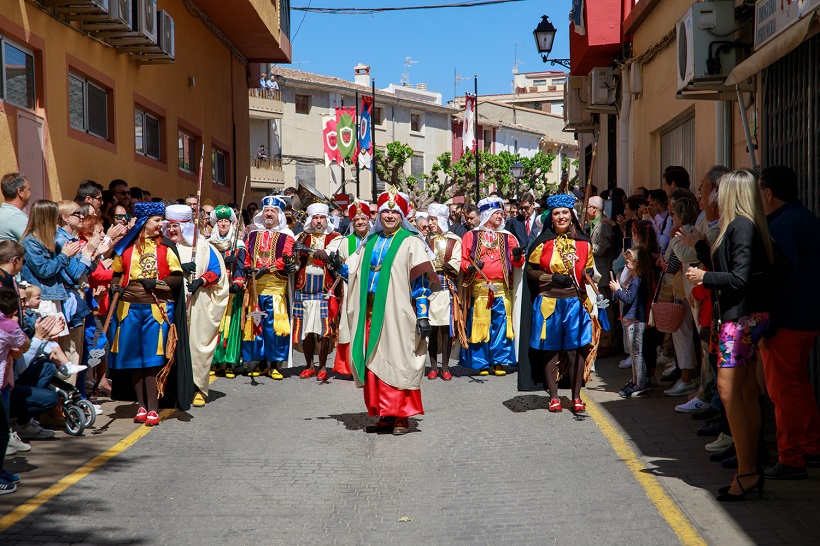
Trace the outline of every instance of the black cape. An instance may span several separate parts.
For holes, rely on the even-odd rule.
[[[551,217],[548,215],[541,232],[528,247],[523,272],[521,310],[518,337],[519,341],[518,378],[518,391],[539,391],[544,389],[545,376],[544,375],[545,355],[543,351],[532,349],[529,344],[532,322],[533,304],[539,292],[537,282],[530,280],[527,274],[527,266],[530,256],[535,249],[545,242],[557,238],[557,234],[552,229]],[[577,220],[573,215],[573,221],[577,234],[574,240],[591,241],[578,224]]]
[[[174,292],[175,308],[173,320],[176,325],[178,339],[175,354],[174,364],[166,382],[165,393],[159,402],[161,408],[176,408],[182,411],[187,411],[190,407],[195,391],[193,378],[187,322],[186,293],[183,282]],[[130,375],[130,370],[109,370],[108,374],[112,387],[112,400],[136,401],[136,395]],[[178,248],[170,239],[163,237],[162,244],[170,248],[180,260]],[[113,337],[109,331],[109,339],[113,341]]]

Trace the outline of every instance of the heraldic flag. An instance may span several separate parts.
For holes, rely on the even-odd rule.
[[[336,126],[339,154],[343,161],[351,162],[355,154],[357,141],[356,132],[355,107],[336,107]]]
[[[477,148],[477,143],[475,137],[475,130],[474,126],[475,120],[475,95],[467,93],[465,99],[465,107],[462,139],[464,151],[469,151],[475,153]]]
[[[326,168],[334,161],[338,164],[341,164],[341,158],[339,154],[337,130],[337,121],[334,116],[327,114],[322,114],[323,139],[324,155]]]
[[[373,97],[364,95],[361,98],[361,103],[359,123],[358,150],[357,156],[360,168],[367,169],[371,168],[372,160],[371,120],[372,119]]]

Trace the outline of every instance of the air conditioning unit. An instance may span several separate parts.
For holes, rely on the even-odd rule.
[[[586,133],[594,131],[594,122],[591,113],[587,110],[588,102],[588,93],[589,87],[586,81],[588,77],[578,76],[570,76],[564,90],[564,106],[563,111],[565,123],[564,132],[569,132]]]
[[[90,7],[107,10],[108,8],[109,0],[43,0],[42,2],[45,7],[50,7],[61,8],[69,6],[74,8],[81,9]]]
[[[175,47],[174,36],[174,20],[166,11],[160,10],[158,13],[158,44],[161,50],[165,53],[172,59],[174,58]]]
[[[59,15],[70,21],[84,21],[88,19],[106,15],[109,10],[109,0],[44,0],[44,6],[54,8],[55,15]]]
[[[133,0],[133,10],[132,27],[133,31],[155,44],[157,43],[157,4],[156,0]]]
[[[679,91],[716,90],[724,89],[723,82],[736,64],[736,47],[734,43],[735,22],[734,15],[734,2],[730,0],[696,2],[677,23],[677,40],[678,62],[677,78]]]
[[[594,67],[590,73],[589,80],[589,99],[587,109],[592,112],[613,113],[616,111],[615,103],[616,97],[616,85],[613,68],[608,67]]]
[[[133,24],[133,11],[132,0],[110,0],[107,15],[90,18],[86,18],[82,23],[83,30],[94,32],[119,31],[120,30],[131,31]]]

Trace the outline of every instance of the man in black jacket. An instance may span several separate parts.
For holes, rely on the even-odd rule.
[[[526,193],[520,200],[518,208],[518,215],[507,220],[505,229],[515,235],[520,245],[525,248],[528,246],[530,240],[534,239],[538,234],[533,194]]]

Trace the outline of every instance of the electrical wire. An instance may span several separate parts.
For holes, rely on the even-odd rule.
[[[311,8],[310,5],[303,7],[291,7],[291,11],[299,11],[326,14],[372,14],[384,12],[398,11],[417,10],[452,8],[466,8],[490,5],[502,4],[512,2],[521,2],[526,0],[479,0],[481,1],[452,3],[446,4],[393,7],[359,8],[329,8],[323,7]]]
[[[313,0],[309,0],[307,7],[303,15],[303,17],[294,35],[291,39],[291,43],[292,45],[298,35],[302,25],[304,22],[307,14],[307,10],[309,10]]]

